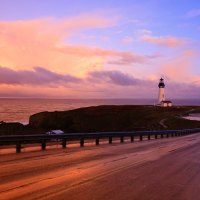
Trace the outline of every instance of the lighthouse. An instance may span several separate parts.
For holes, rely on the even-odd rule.
[[[165,90],[164,92],[165,88],[164,80],[165,79],[161,78],[158,85],[159,89],[158,102],[159,105],[162,101],[165,101]]]
[[[159,89],[158,100],[158,105],[161,106],[166,107],[170,107],[172,106],[172,102],[170,101],[166,101],[165,92],[165,87],[164,80],[165,79],[161,78],[158,85]]]

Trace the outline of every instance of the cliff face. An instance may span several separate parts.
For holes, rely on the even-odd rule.
[[[67,132],[89,132],[112,131],[122,131],[145,130],[152,130],[169,128],[177,128],[174,122],[171,127],[167,122],[171,120],[175,121],[179,124],[179,128],[200,127],[200,122],[194,122],[180,119],[175,116],[181,115],[192,107],[178,107],[166,108],[150,106],[97,106],[95,107],[90,107],[77,109],[68,111],[57,112],[44,112],[36,114],[31,116],[29,121],[29,125],[35,127],[42,129],[48,130],[53,129],[61,129]],[[164,118],[165,124],[164,127],[161,122]]]

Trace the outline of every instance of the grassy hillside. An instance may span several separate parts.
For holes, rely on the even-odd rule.
[[[149,106],[134,106],[130,105],[118,106],[112,106],[101,106],[82,108],[68,111],[56,112],[44,112],[33,115],[30,118],[29,125],[32,127],[39,128],[40,130],[61,129],[67,132],[87,132],[110,131],[122,131],[145,130],[175,129],[189,128],[200,127],[200,122],[183,119],[180,117],[186,115],[190,113],[199,112],[200,114],[200,107],[189,106],[181,107],[174,107],[168,108]]]

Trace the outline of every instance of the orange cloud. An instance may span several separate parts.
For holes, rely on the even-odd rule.
[[[109,19],[95,15],[84,15],[67,19],[59,19],[50,18],[22,21],[0,21],[0,67],[2,74],[0,89],[0,96],[8,96],[47,97],[62,97],[66,98],[81,97],[87,94],[87,97],[104,97],[111,94],[114,86],[108,88],[107,83],[96,84],[92,82],[82,82],[78,80],[87,80],[88,72],[102,70],[107,64],[111,68],[117,65],[130,65],[131,69],[133,64],[138,63],[142,64],[157,57],[143,55],[133,52],[110,50],[96,47],[84,46],[74,46],[68,44],[68,39],[79,31],[96,28],[103,28],[112,26],[116,23],[114,19]],[[134,82],[130,77],[126,78],[123,74],[117,73],[103,73],[111,80],[110,82],[121,83]],[[121,87],[119,94],[125,89]],[[116,82],[118,78],[120,82]],[[40,66],[43,68],[36,68]],[[44,84],[48,82],[51,84]]]
[[[117,65],[123,65],[146,62],[150,57],[131,52],[112,50],[86,46],[73,46],[67,44],[68,38],[78,31],[87,30],[85,29],[102,28],[112,26],[116,23],[116,19],[109,19],[105,17],[94,15],[83,15],[81,16],[65,19],[59,19],[49,18],[21,21],[0,21],[0,66],[5,66],[17,70],[24,70],[31,69],[35,66],[41,66],[58,73],[65,73],[77,76],[83,77],[88,71],[101,69],[105,64],[105,63]]]
[[[84,57],[88,57],[88,58],[92,56],[95,57],[101,57],[105,58],[109,60],[108,63],[111,64],[123,64],[142,63],[148,61],[146,60],[153,58],[150,56],[146,56],[131,52],[122,51],[110,50],[85,46],[62,46],[64,47],[60,47],[60,51],[66,54],[76,55],[79,56]]]
[[[142,37],[142,39],[145,43],[146,42],[158,45],[165,46],[169,48],[175,48],[183,45],[187,42],[185,40],[174,37],[166,36],[168,37],[162,37],[164,36],[157,37],[149,35],[146,35]]]
[[[88,29],[99,28],[103,28],[108,26],[112,26],[115,22],[115,20],[111,20],[104,17],[92,15],[84,15],[80,16],[67,19],[62,19],[60,20],[52,18],[38,19],[34,20],[18,21],[0,21],[0,66],[8,66],[14,69],[29,69],[35,66],[44,66],[49,69],[59,72],[66,72],[73,74],[83,73],[90,67],[95,63],[102,63],[103,59],[96,56],[90,57],[90,61],[83,58],[74,54],[66,53],[61,52],[60,50],[65,44],[65,42],[71,34],[72,35],[75,31]]]

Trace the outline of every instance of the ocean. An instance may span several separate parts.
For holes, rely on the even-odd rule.
[[[83,107],[102,105],[153,105],[157,101],[154,99],[12,99],[2,98],[4,99],[0,99],[0,121],[9,122],[20,122],[24,124],[27,124],[29,120],[29,116],[36,113],[44,111],[63,111]],[[200,99],[187,99],[187,100],[180,99],[178,100],[172,100],[173,104],[182,106],[185,105],[191,105],[200,106]]]

